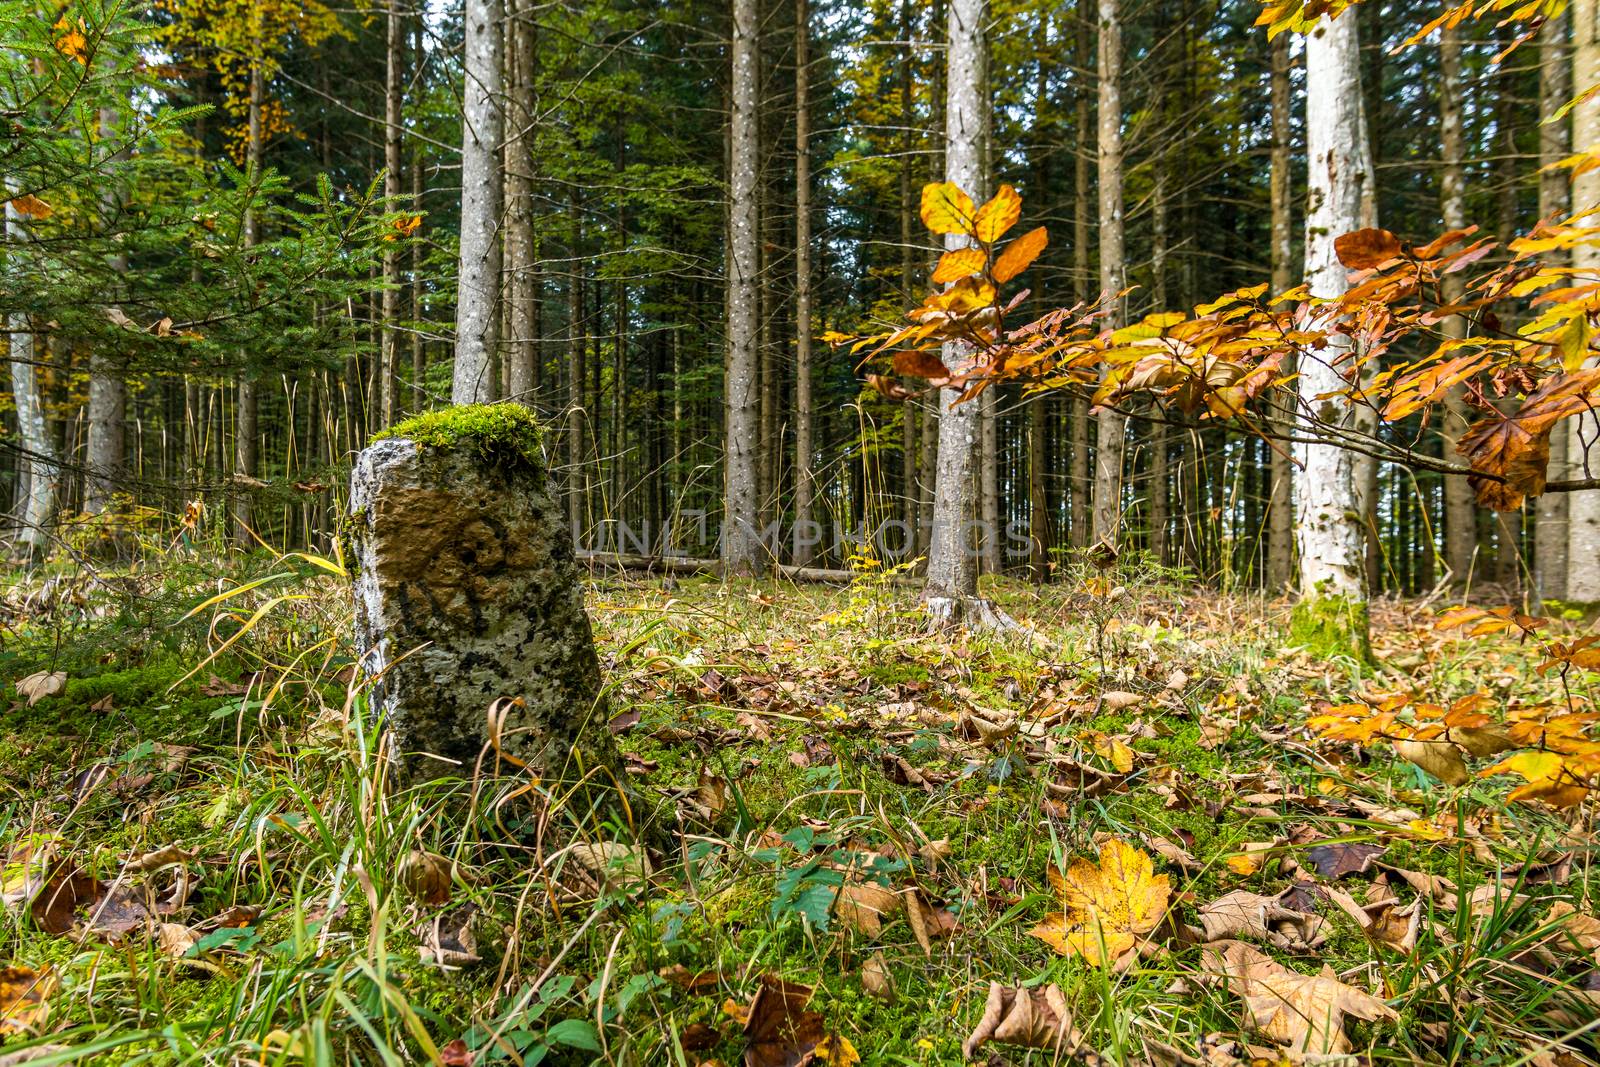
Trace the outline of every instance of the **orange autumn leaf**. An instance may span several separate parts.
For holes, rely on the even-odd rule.
[[[945,284],[982,271],[987,261],[987,257],[983,250],[976,248],[963,248],[947,251],[942,255],[932,276],[932,283],[937,284]]]
[[[938,182],[925,185],[921,196],[920,217],[925,226],[932,232],[940,234],[971,234],[975,211],[971,197],[952,182]]]
[[[996,260],[991,274],[997,283],[1003,283],[1017,276],[1033,262],[1048,244],[1048,234],[1046,228],[1041,226],[1024,234],[1011,242]]]
[[[994,196],[979,209],[974,217],[973,231],[978,240],[986,244],[991,244],[999,239],[1020,219],[1022,202],[1021,198],[1012,185],[1003,184]]]

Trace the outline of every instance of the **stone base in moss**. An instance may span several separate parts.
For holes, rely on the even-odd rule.
[[[1319,657],[1347,657],[1364,666],[1374,665],[1370,639],[1370,624],[1368,604],[1364,601],[1342,596],[1312,595],[1303,597],[1292,609],[1289,628],[1289,643],[1303,647]]]

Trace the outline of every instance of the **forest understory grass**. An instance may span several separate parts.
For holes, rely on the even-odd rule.
[[[339,578],[301,577],[303,593],[238,634],[269,588],[236,597],[202,619],[142,621],[101,591],[41,599],[37,575],[6,590],[11,626],[1,654],[14,675],[64,671],[61,692],[6,709],[0,756],[10,771],[0,821],[6,846],[0,964],[43,975],[47,1011],[3,1034],[2,1057],[35,1049],[34,1063],[269,1064],[418,1063],[697,1064],[741,1062],[747,1040],[734,1016],[765,974],[816,987],[810,1006],[869,1064],[959,1064],[990,984],[1061,988],[1089,1048],[1106,1063],[1243,1062],[1284,1052],[1256,1032],[1241,1001],[1206,976],[1198,944],[1166,936],[1119,973],[1055,951],[1028,931],[1059,904],[1046,874],[1116,838],[1149,852],[1172,883],[1174,928],[1195,924],[1198,908],[1233,890],[1274,895],[1301,883],[1328,936],[1312,950],[1259,946],[1300,974],[1330,973],[1387,1001],[1398,1020],[1352,1023],[1353,1055],[1378,1063],[1595,1063],[1595,958],[1561,941],[1548,916],[1558,902],[1593,915],[1592,800],[1565,814],[1504,800],[1503,778],[1446,787],[1384,746],[1327,745],[1304,728],[1315,705],[1406,688],[1443,703],[1475,688],[1526,701],[1550,696],[1531,649],[1437,635],[1416,605],[1375,606],[1375,669],[1290,644],[1287,604],[1150,582],[991,583],[986,591],[1022,626],[1014,634],[928,634],[913,593],[892,587],[598,577],[590,598],[615,732],[627,759],[634,806],[628,813],[572,811],[557,789],[483,776],[406,790],[392,787],[341,637],[349,614]],[[1455,888],[1424,900],[1414,947],[1402,952],[1374,937],[1317,888],[1330,886],[1363,905],[1404,884],[1386,869],[1449,879]],[[842,887],[871,881],[920,899],[924,922],[901,910],[867,923],[840,906]],[[69,871],[101,881],[67,920],[27,904],[27,890]],[[1328,875],[1311,853],[1326,847],[1371,846],[1368,866]],[[96,897],[126,886],[136,920],[113,932]],[[989,1044],[977,1054],[1002,1063],[1056,1063],[1053,1052]],[[187,605],[217,592],[213,575]]]

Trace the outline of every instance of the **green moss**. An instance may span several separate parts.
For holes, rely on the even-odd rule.
[[[454,406],[420,414],[373,435],[372,441],[390,438],[413,440],[425,448],[450,448],[467,445],[483,458],[542,467],[541,432],[537,419],[529,409],[519,404],[502,403],[496,404]]]
[[[1290,615],[1289,643],[1304,647],[1313,654],[1323,657],[1341,656],[1350,658],[1362,666],[1370,666],[1374,663],[1371,649],[1368,604],[1364,601],[1333,595],[1312,595],[1301,598]]]

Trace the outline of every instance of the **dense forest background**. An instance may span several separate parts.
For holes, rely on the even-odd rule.
[[[30,447],[13,377],[1,466],[28,544],[30,493],[55,470],[60,482],[49,537],[110,549],[129,532],[326,546],[351,455],[375,429],[449,400],[456,339],[464,72],[462,11],[447,6],[330,8],[315,0],[166,0],[152,7],[109,3],[45,14],[14,5],[7,26],[41,58],[9,60],[7,104],[55,135],[34,161],[58,182],[45,217],[12,208],[5,306],[17,361],[34,368],[47,449]],[[584,546],[640,554],[713,556],[723,496],[729,225],[730,7],[725,3],[514,3],[501,23],[504,190],[497,192],[493,391],[537,410]],[[924,295],[937,250],[916,216],[922,185],[943,178],[946,10],[939,4],[763,1],[758,8],[757,494],[765,521],[794,519],[796,434],[808,437],[822,544],[803,561],[844,565],[875,529],[877,558],[915,557],[933,495],[936,394],[884,388],[883,372],[816,338],[895,320]],[[1191,307],[1235,286],[1299,281],[1305,175],[1300,38],[1257,29],[1257,3],[1160,0],[1121,8],[1120,120],[1130,313]],[[1466,21],[1450,71],[1435,44],[1396,48],[1434,13],[1426,5],[1374,0],[1358,6],[1364,103],[1382,225],[1419,244],[1444,229],[1440,108],[1456,102],[1467,221],[1507,237],[1562,206],[1567,175],[1540,170],[1566,154],[1560,123],[1540,123],[1567,100],[1568,35],[1561,18],[1497,63],[1515,29]],[[981,97],[993,105],[982,153],[987,185],[1015,184],[1029,224],[1048,224],[1052,243],[1027,275],[1027,315],[1099,296],[1096,49],[1103,24],[1091,4],[993,1],[986,12]],[[1235,426],[1168,417],[1130,422],[1121,489],[1124,541],[1210,581],[1281,589],[1295,568],[1286,485],[1293,471],[1268,442]],[[1007,384],[983,395],[980,508],[1007,535],[985,550],[985,568],[1048,577],[1063,550],[1086,547],[1097,434],[1084,400]],[[1446,575],[1562,596],[1564,560],[1537,535],[1561,523],[1559,497],[1499,516],[1449,497],[1441,474],[1383,464],[1368,502],[1369,581],[1375,591],[1423,592]],[[1436,412],[1383,427],[1422,454],[1447,455]],[[1448,557],[1445,530],[1471,525],[1464,556]]]

